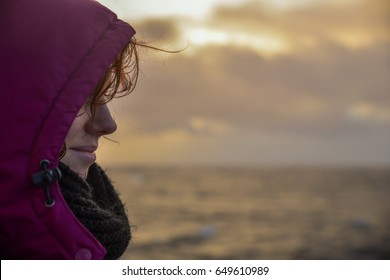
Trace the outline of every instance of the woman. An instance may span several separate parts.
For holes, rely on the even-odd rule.
[[[116,259],[122,255],[131,239],[130,228],[124,208],[113,187],[104,172],[95,162],[99,138],[115,131],[116,127],[106,103],[119,93],[126,94],[134,88],[138,72],[138,61],[133,27],[118,19],[114,13],[93,0],[3,0],[0,4],[0,66],[1,82],[0,115],[3,131],[0,140],[0,257],[10,259]]]

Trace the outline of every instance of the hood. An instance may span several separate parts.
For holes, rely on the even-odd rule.
[[[71,213],[63,199],[56,181],[50,188],[50,192],[56,204],[52,207],[45,207],[46,196],[44,188],[35,187],[31,177],[41,170],[40,161],[49,160],[49,169],[57,168],[59,154],[66,135],[78,111],[117,55],[131,39],[135,32],[129,24],[117,19],[116,15],[95,1],[89,0],[1,0],[0,5],[0,118],[3,130],[0,140],[0,249],[6,258],[27,259],[74,259],[85,257],[95,259],[102,259],[106,251]]]

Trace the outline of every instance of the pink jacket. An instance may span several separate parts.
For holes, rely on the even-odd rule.
[[[44,159],[50,162],[47,172],[55,177],[55,169],[58,165],[58,156],[68,130],[80,108],[114,59],[135,33],[131,26],[117,18],[115,14],[95,1],[89,0],[0,0],[0,117],[2,130],[0,140],[0,257],[10,259],[103,259],[106,250],[83,225],[79,222],[70,210],[62,197],[57,181],[53,180],[47,184],[47,191],[44,186],[38,187],[33,183],[33,175],[43,170],[39,163]],[[54,206],[48,208],[45,204],[48,194],[55,202]]]

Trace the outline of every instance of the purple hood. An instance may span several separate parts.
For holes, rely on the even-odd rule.
[[[46,158],[50,163],[50,168],[57,168],[59,154],[66,135],[77,113],[87,97],[93,90],[116,56],[130,40],[135,32],[129,24],[117,19],[116,15],[100,4],[91,0],[0,0],[0,117],[3,130],[0,141],[0,256],[12,259],[103,259],[106,250],[83,225],[78,221],[69,209],[62,196],[57,181],[50,186],[50,193],[56,203],[53,207],[45,207],[46,196],[44,188],[35,187],[31,176],[41,170],[40,161]]]

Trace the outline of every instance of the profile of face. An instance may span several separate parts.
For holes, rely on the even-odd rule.
[[[117,127],[116,123],[112,117],[107,104],[99,104],[95,105],[95,115],[92,117],[89,101],[92,97],[88,100],[87,100],[77,115],[72,124],[65,139],[66,147],[66,152],[61,161],[68,166],[72,170],[77,173],[83,178],[86,179],[89,167],[96,161],[96,156],[95,152],[98,147],[98,142],[100,137],[113,133]]]

